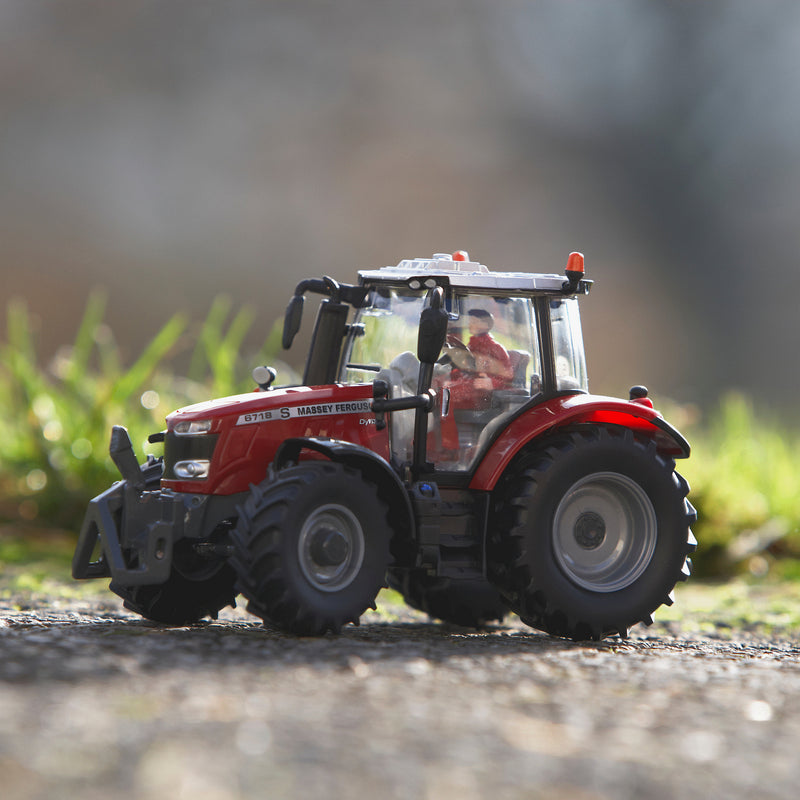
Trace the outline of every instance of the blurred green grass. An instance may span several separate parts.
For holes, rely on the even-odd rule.
[[[164,416],[174,409],[204,400],[254,389],[250,373],[257,364],[272,363],[280,370],[283,381],[292,382],[292,370],[277,360],[280,338],[279,325],[266,325],[264,345],[248,353],[242,345],[256,318],[249,307],[232,314],[230,300],[217,298],[203,321],[197,324],[178,314],[144,340],[141,352],[127,366],[112,331],[104,321],[105,298],[100,294],[91,295],[73,343],[60,349],[50,363],[42,364],[35,346],[36,320],[20,300],[8,305],[6,338],[0,345],[0,521],[78,531],[88,500],[120,477],[107,452],[112,425],[125,424],[140,458],[153,450],[146,436],[164,428]],[[184,377],[176,378],[175,359],[189,360]]]
[[[698,522],[692,527],[700,545],[694,558],[695,574],[702,577],[719,578],[738,574],[796,580],[800,579],[800,429],[780,419],[768,410],[758,410],[750,399],[741,393],[731,392],[702,416],[693,409],[673,407],[667,402],[662,408],[666,418],[682,430],[692,444],[692,456],[686,461],[678,462],[678,469],[691,484],[690,500],[698,510]]]
[[[12,536],[30,562],[36,554],[37,531],[59,531],[67,544],[57,557],[67,561],[88,500],[120,477],[106,452],[112,424],[125,424],[140,457],[158,450],[145,442],[150,433],[163,429],[165,414],[187,404],[252,389],[251,368],[259,363],[277,366],[281,383],[295,382],[298,378],[280,359],[280,325],[264,323],[248,307],[233,314],[229,299],[218,298],[200,323],[177,314],[143,341],[141,352],[127,365],[110,327],[104,320],[105,301],[102,294],[91,295],[73,343],[64,347],[46,364],[37,355],[35,339],[36,320],[20,300],[9,304],[7,330],[0,344],[0,525],[0,568],[11,550],[1,544]],[[694,559],[695,577],[724,578],[737,575],[784,580],[800,580],[800,430],[756,408],[746,396],[733,393],[702,416],[695,408],[657,401],[665,415],[692,443],[692,457],[677,466],[692,485],[690,499],[700,514],[694,529],[700,545]],[[255,323],[266,331],[262,347],[248,350],[243,343]],[[175,360],[180,360],[189,365],[178,369]]]

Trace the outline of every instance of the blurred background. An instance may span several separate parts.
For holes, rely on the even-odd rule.
[[[109,425],[124,421],[141,442],[177,405],[251,386],[250,369],[262,358],[288,358],[278,382],[289,382],[302,359],[302,344],[286,357],[278,349],[273,330],[297,281],[325,274],[352,282],[358,270],[462,248],[492,269],[562,272],[569,251],[582,250],[595,288],[582,305],[592,392],[621,396],[639,382],[694,444],[693,457],[683,466],[699,510],[700,568],[712,573],[711,553],[763,575],[779,556],[800,578],[800,458],[796,417],[800,212],[800,5],[787,1],[712,0],[702,3],[564,0],[339,0],[335,2],[31,2],[0,1],[0,519],[38,521],[75,531],[88,499],[118,476],[106,455]]]
[[[0,625],[8,628],[3,655],[12,682],[0,728],[0,771],[6,798],[80,795],[130,797],[130,786],[179,787],[200,797],[234,797],[219,765],[274,762],[253,743],[290,667],[322,674],[302,656],[275,659],[263,648],[247,688],[259,685],[240,726],[227,674],[224,699],[168,675],[185,664],[200,678],[216,661],[192,664],[189,641],[143,636],[143,661],[125,655],[107,629],[95,660],[85,621],[113,613],[106,581],[72,582],[69,564],[88,501],[120,477],[107,455],[111,424],[126,424],[141,457],[147,434],[163,429],[165,414],[182,404],[253,387],[249,370],[264,361],[279,366],[279,383],[290,382],[303,357],[302,341],[287,355],[280,351],[274,327],[299,279],[326,275],[354,282],[357,270],[461,248],[494,270],[562,272],[570,250],[583,250],[594,290],[581,302],[592,392],[626,397],[631,384],[647,384],[658,407],[692,441],[692,458],[678,464],[699,514],[693,578],[657,620],[743,642],[739,652],[769,655],[762,672],[789,648],[753,650],[751,631],[800,638],[800,430],[797,420],[800,283],[800,3],[789,0],[401,0],[124,0],[0,0]],[[492,701],[520,706],[502,742],[487,739],[478,697],[480,748],[465,751],[460,730],[443,742],[456,783],[430,783],[476,796],[465,760],[534,736],[545,690],[565,669],[539,664],[511,695],[522,661]],[[718,703],[733,680],[715,645],[708,686],[687,684],[698,711],[669,735],[666,751],[715,775],[730,764]],[[298,738],[304,770],[338,737],[349,747],[359,692],[344,674],[383,670],[384,656],[369,665],[333,642],[343,661],[330,661],[347,694],[305,717],[315,724]],[[770,715],[741,719],[743,741],[775,739],[792,709],[751,670],[746,689]],[[661,715],[611,685],[622,728],[605,721],[601,729],[622,744]],[[435,662],[435,692],[400,701],[391,720],[404,730],[422,724],[416,709],[453,683]],[[625,773],[661,797],[638,747],[596,774]],[[593,770],[576,752],[571,731],[559,734],[575,778],[541,793],[561,797]],[[235,642],[188,632],[200,648],[242,661]],[[62,614],[50,631],[28,616],[4,622],[10,608]],[[761,794],[779,796],[770,760],[756,772]],[[82,615],[69,644],[53,636],[76,607]],[[194,770],[203,736],[214,736],[216,757]],[[275,754],[299,749],[275,729]],[[279,763],[270,785],[287,786],[286,763]],[[360,750],[379,765],[386,742]],[[412,658],[407,676],[418,681],[423,658]],[[137,671],[161,692],[138,691]],[[550,746],[545,776],[559,775]],[[360,769],[358,747],[341,764]],[[48,654],[30,669],[25,652]],[[102,760],[87,750],[102,735]],[[576,709],[583,739],[589,716]],[[602,796],[595,780],[581,796]],[[405,654],[434,652],[413,642]],[[467,652],[453,660],[471,670]]]
[[[451,0],[302,2],[73,2],[50,4],[5,0],[0,5],[0,307],[21,296],[38,319],[37,344],[45,356],[73,337],[92,288],[108,288],[107,322],[131,356],[151,331],[179,310],[202,319],[218,292],[258,310],[252,335],[265,334],[300,278],[326,274],[353,281],[357,269],[460,248],[496,270],[562,271],[569,250],[584,250],[595,289],[583,308],[593,392],[621,394],[634,382],[647,383],[656,395],[707,405],[732,386],[779,407],[793,407],[800,331],[796,313],[800,274],[795,262],[800,204],[800,103],[798,97],[800,10],[793,2],[506,2]]]

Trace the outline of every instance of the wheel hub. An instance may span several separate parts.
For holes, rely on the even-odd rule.
[[[551,536],[555,559],[566,577],[575,584],[590,591],[605,593],[620,591],[631,585],[644,573],[654,553],[658,536],[658,525],[653,504],[641,486],[632,477],[614,472],[591,473],[574,483],[565,494],[555,511]]]
[[[593,550],[599,547],[604,541],[606,534],[606,527],[604,519],[597,513],[589,511],[581,514],[575,522],[574,533],[575,539],[579,546],[586,550]]]
[[[366,546],[364,534],[357,516],[351,509],[339,504],[329,504],[317,508],[309,514],[299,533],[297,547],[300,568],[308,581],[315,589],[325,592],[337,592],[349,586],[358,575],[364,559]]]
[[[323,528],[313,534],[309,549],[311,558],[321,566],[338,566],[345,562],[349,552],[349,544],[347,538],[338,530],[327,528]]]

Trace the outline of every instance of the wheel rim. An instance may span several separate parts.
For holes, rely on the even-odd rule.
[[[317,508],[306,520],[301,530],[298,542],[299,563],[306,578],[317,590],[328,592],[338,591],[349,585],[359,573],[363,562],[365,549],[363,530],[355,514],[344,506],[332,504]]]
[[[576,482],[564,496],[555,513],[552,537],[555,555],[560,567],[571,581],[590,591],[606,593],[620,590],[630,585],[640,577],[651,560],[657,540],[657,519],[652,503],[640,485],[629,477],[613,472],[591,474]]]

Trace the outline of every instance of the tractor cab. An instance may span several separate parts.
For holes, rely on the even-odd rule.
[[[588,293],[590,282],[583,279],[582,264],[573,263],[572,276],[490,272],[483,264],[472,262],[464,251],[452,255],[436,254],[432,258],[404,260],[394,267],[359,272],[360,287],[338,287],[340,296],[347,292],[356,307],[352,324],[340,323],[341,351],[332,347],[336,335],[318,333],[335,314],[341,319],[343,304],[335,299],[323,301],[308,363],[331,363],[340,352],[336,382],[351,385],[377,381],[386,387],[386,396],[393,400],[415,397],[432,388],[435,404],[427,421],[426,458],[437,472],[465,472],[471,469],[499,431],[523,408],[559,393],[587,392],[587,376],[576,294]],[[429,386],[421,386],[417,343],[421,317],[433,289],[440,291],[446,319],[445,343],[435,359]],[[399,468],[413,462],[416,411],[409,409],[392,411],[389,422],[392,462]],[[334,350],[322,357],[319,348]],[[319,283],[324,290],[331,284]]]

